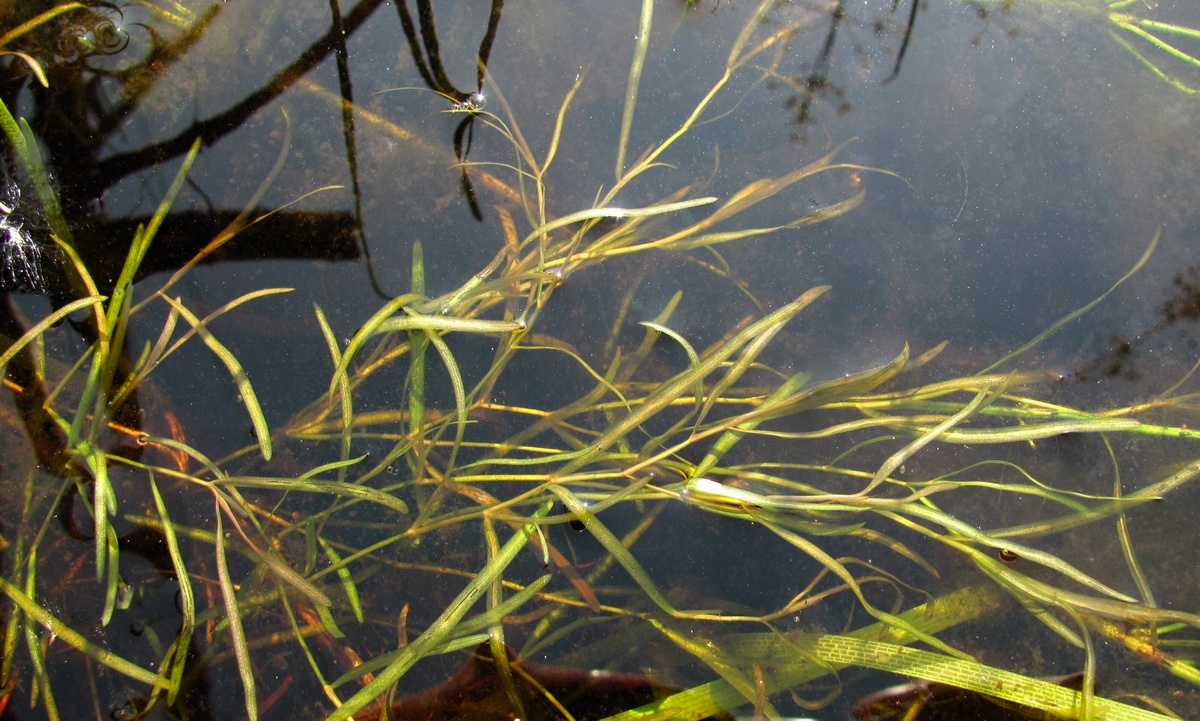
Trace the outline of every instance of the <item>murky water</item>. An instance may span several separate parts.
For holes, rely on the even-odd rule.
[[[1200,70],[1143,35],[1200,57],[1200,13],[1188,3],[930,0],[915,11],[887,2],[657,2],[627,140],[621,131],[642,9],[637,3],[221,2],[145,2],[69,10],[7,46],[0,97],[39,145],[74,243],[101,296],[111,294],[138,226],[150,223],[197,137],[203,142],[137,273],[128,332],[108,374],[118,379],[213,315],[107,415],[91,440],[103,451],[119,507],[111,516],[121,564],[117,606],[104,626],[105,585],[95,578],[94,472],[74,436],[94,418],[78,408],[96,328],[80,308],[10,364],[0,419],[0,566],[5,582],[4,719],[47,718],[50,694],[62,718],[155,718],[244,719],[247,713],[219,578],[225,564],[243,614],[261,718],[323,718],[361,688],[350,669],[417,640],[537,506],[479,510],[532,489],[524,473],[555,478],[624,416],[652,403],[654,390],[816,285],[831,286],[757,354],[756,397],[801,371],[824,383],[949,343],[939,356],[881,391],[972,376],[1108,291],[1156,244],[1149,259],[1100,303],[997,371],[1047,371],[1060,379],[1020,390],[1044,403],[1138,418],[1163,432],[1065,433],[1001,444],[935,441],[893,471],[912,484],[950,479],[980,486],[938,495],[937,507],[983,530],[1030,524],[1065,512],[1030,479],[1090,504],[1151,486],[1196,459],[1192,366],[1200,356],[1200,260],[1197,256]],[[558,552],[546,594],[511,612],[505,639],[540,664],[619,670],[674,688],[692,688],[719,675],[679,639],[767,631],[763,624],[670,619],[600,537],[558,522],[544,531]],[[784,607],[822,572],[822,563],[762,526],[678,501],[677,476],[652,478],[670,494],[621,504],[597,516],[635,548],[637,561],[673,607],[758,617]],[[1128,512],[1128,535],[1148,581],[1138,588],[1114,518],[1025,541],[1149,606],[1192,613],[1200,603],[1192,569],[1195,490],[1187,484]],[[706,232],[778,228],[746,239],[520,269],[534,226],[594,207],[620,181],[607,207],[629,209],[708,196],[718,200],[643,221],[636,234],[650,241],[681,232],[757,181],[789,174],[831,152],[836,167],[803,179]],[[772,435],[749,435],[724,462],[723,478],[765,495],[766,476],[852,494],[914,434],[901,426],[814,438],[803,434],[870,415],[841,407],[769,421]],[[861,578],[869,602],[894,612],[987,578],[965,554],[874,514],[860,533],[816,512],[800,531]],[[354,359],[356,428],[343,444],[329,378],[359,330],[386,303],[412,291],[407,314],[454,318],[448,298],[508,247],[487,277],[511,277],[463,315],[528,326],[519,362],[487,386],[515,329],[452,333],[426,350],[425,420],[441,430],[415,444],[408,327]],[[57,227],[14,150],[3,175],[4,348],[69,300],[88,295],[50,239]],[[1013,602],[938,637],[994,665],[1038,677],[1080,671],[1085,655]],[[1186,663],[1195,627],[1135,648],[1132,619],[1105,638],[1095,625],[1100,694],[1150,696],[1186,718],[1200,706],[1194,683],[1168,673],[1162,652]],[[198,614],[179,700],[170,704],[112,665],[106,650],[153,674],[171,653],[185,603],[149,480],[153,479],[179,535]],[[770,698],[782,714],[847,719],[854,700],[900,677],[853,667]],[[620,471],[653,454],[641,445],[683,417],[691,391],[631,432],[578,488],[591,502],[629,482]],[[841,632],[875,622],[848,591],[769,618],[779,631]],[[682,126],[715,84],[743,33],[762,49],[737,69],[682,137],[634,180],[621,175]],[[266,483],[364,456],[314,476],[380,490],[394,505]],[[462,650],[422,660],[400,678],[396,696],[415,694],[450,677],[468,658]],[[522,430],[593,391],[602,377],[633,406],[600,392],[576,418],[522,437]],[[548,572],[528,549],[505,571],[506,597]],[[92,642],[87,655],[46,620],[24,624],[19,594]],[[713,440],[657,458],[667,474],[697,467]],[[485,464],[512,438],[545,466]],[[4,32],[52,6],[0,8]],[[823,221],[783,227],[862,195],[861,205]],[[461,718],[502,718],[495,691]],[[663,335],[650,350],[638,351],[651,320],[690,343]],[[258,403],[273,446],[268,460],[248,407]],[[475,404],[456,426],[456,373]],[[325,599],[297,590],[280,566],[312,580]],[[1021,572],[1082,591],[1029,561]],[[630,227],[608,216],[590,238]],[[214,552],[218,517],[229,553]],[[49,88],[40,88],[28,61],[44,69]],[[619,711],[596,701],[593,719]],[[419,247],[424,281],[412,279]],[[841,464],[867,477],[831,474]]]

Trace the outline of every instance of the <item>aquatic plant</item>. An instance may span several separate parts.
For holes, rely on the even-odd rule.
[[[1035,0],[1037,4],[1057,8],[1086,17],[1094,17],[1102,21],[1108,35],[1162,81],[1179,91],[1189,94],[1195,93],[1200,87],[1194,78],[1200,66],[1200,58],[1195,50],[1188,50],[1185,43],[1200,40],[1200,29],[1156,19],[1153,15],[1158,8],[1158,4],[1137,0]],[[1011,0],[968,0],[982,8],[999,8],[1007,12],[1017,4]]]
[[[487,643],[513,713],[521,716],[522,695],[504,645],[519,635],[522,658],[563,641],[577,643],[571,666],[601,666],[621,647],[656,639],[715,677],[613,718],[704,718],[741,705],[775,716],[770,697],[849,666],[879,668],[993,695],[1064,716],[1150,719],[1164,716],[1095,695],[1093,633],[1102,633],[1194,684],[1200,675],[1190,661],[1139,639],[1200,628],[1200,615],[1157,606],[1124,523],[1125,513],[1178,490],[1200,474],[1196,461],[1128,490],[1118,477],[1110,494],[1059,487],[1005,458],[1016,449],[1063,435],[1093,437],[1118,461],[1109,439],[1123,436],[1191,443],[1198,435],[1171,415],[1193,411],[1176,387],[1138,406],[1081,409],[1039,398],[1049,374],[1007,369],[1013,360],[1102,300],[1075,311],[979,375],[907,383],[943,349],[898,350],[889,363],[821,382],[769,361],[773,341],[829,288],[817,286],[732,328],[706,349],[671,327],[682,293],[642,327],[640,343],[626,351],[618,340],[639,287],[617,288],[618,312],[599,361],[543,329],[543,313],[582,270],[635,254],[703,252],[707,269],[723,277],[722,246],[818,223],[856,208],[863,190],[778,226],[746,226],[747,212],[811,179],[840,171],[875,171],[840,159],[841,147],[780,177],[756,179],[724,199],[699,196],[699,181],[632,208],[622,202],[638,180],[663,169],[676,143],[715,113],[715,101],[737,73],[768,79],[798,24],[764,28],[754,12],[729,49],[723,72],[672,134],[641,152],[631,146],[641,79],[652,35],[653,3],[644,2],[624,103],[612,184],[584,209],[558,209],[545,181],[571,134],[572,101],[585,79],[575,79],[539,152],[498,87],[487,107],[454,99],[449,111],[467,113],[508,142],[512,157],[465,163],[509,201],[493,260],[448,294],[429,297],[421,244],[414,245],[410,291],[388,301],[344,341],[318,306],[312,319],[328,350],[329,383],[286,423],[270,428],[245,367],[212,328],[217,319],[286,288],[265,288],[231,299],[203,318],[170,292],[192,263],[151,291],[133,282],[200,146],[197,140],[155,213],[135,235],[115,286],[101,289],[75,250],[28,126],[0,114],[10,147],[31,179],[79,294],[4,344],[0,369],[26,356],[45,392],[39,407],[62,442],[44,470],[5,468],[5,497],[24,499],[0,589],[10,602],[0,680],[11,688],[19,655],[48,715],[58,718],[55,680],[45,661],[50,639],[143,686],[129,713],[178,702],[203,669],[235,664],[251,720],[288,687],[265,688],[260,671],[272,652],[303,659],[332,705],[329,720],[387,711],[397,683],[425,658]],[[697,604],[673,596],[644,562],[639,542],[655,530],[667,508],[681,507],[769,532],[819,567],[784,605],[764,612],[708,598]],[[69,501],[86,506],[94,548],[89,561],[103,595],[100,622],[107,625],[132,592],[121,571],[129,546],[114,524],[133,525],[159,537],[179,587],[181,630],[124,656],[96,640],[91,622],[65,621],[43,600],[47,574],[46,529]],[[196,338],[220,361],[239,391],[255,441],[223,458],[211,458],[201,441],[130,430],[120,423],[120,407],[175,351]],[[1080,653],[1086,679],[1081,693],[979,663],[940,635],[947,627],[994,611],[1006,593]],[[1136,598],[1044,548],[1044,538],[1112,522]],[[937,576],[933,553],[967,562],[987,581],[933,598],[890,562],[835,555],[828,547],[846,537]],[[508,388],[546,359],[592,380],[576,399],[549,407]],[[847,594],[874,623],[847,633],[803,632],[792,619],[800,610]],[[982,490],[1037,508],[1019,525],[992,527],[970,518],[961,499]],[[365,602],[418,577],[439,592],[439,607],[385,612]],[[1002,450],[932,476],[906,470],[935,444]],[[73,314],[86,314],[92,342],[79,358],[54,357],[53,326]],[[593,566],[579,567],[555,532],[578,525],[602,555]],[[134,354],[125,347],[131,325],[152,307],[164,314],[156,339]],[[797,461],[797,445],[845,439],[834,458]],[[666,372],[654,354],[665,344],[679,350],[686,365]],[[478,337],[492,345],[487,363],[466,362]],[[244,217],[201,252],[197,260],[247,226]],[[396,640],[381,652],[370,626],[386,626]],[[196,497],[211,501],[211,514],[195,514]],[[1124,282],[1151,256],[1153,240],[1131,269]],[[119,448],[128,433],[144,455]],[[596,626],[610,629],[604,642],[588,635]]]

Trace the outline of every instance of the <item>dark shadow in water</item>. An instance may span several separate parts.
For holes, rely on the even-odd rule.
[[[258,89],[219,112],[195,121],[172,137],[105,157],[105,152],[161,81],[207,33],[225,5],[217,3],[176,39],[168,39],[149,26],[141,28],[148,37],[143,58],[118,70],[105,60],[128,50],[129,38],[117,6],[100,2],[62,15],[7,47],[38,58],[47,71],[49,88],[37,83],[20,57],[10,54],[0,59],[0,99],[15,113],[18,108],[39,140],[75,244],[102,294],[107,292],[120,274],[131,238],[148,217],[105,217],[102,200],[106,191],[124,179],[183,157],[198,138],[206,147],[226,138],[331,56],[336,61],[343,112],[343,134],[353,185],[355,212],[278,212],[265,218],[270,208],[241,213],[217,210],[173,212],[164,219],[138,277],[180,269],[201,255],[206,263],[253,259],[358,260],[365,255],[353,120],[353,91],[346,43],[386,0],[361,0],[343,16],[336,0],[330,0],[330,28]],[[47,223],[11,148],[7,148],[0,178],[0,295],[0,352],[29,330],[14,300],[17,293],[46,295],[57,308],[79,297],[78,282],[56,254]],[[51,392],[41,380],[36,357],[28,347],[7,365],[6,375],[25,436],[39,464],[53,475],[89,484],[90,473],[71,455],[63,429],[45,412]],[[194,643],[188,648],[187,684],[176,703],[191,718],[210,718],[205,668]],[[160,575],[175,574],[160,533],[137,527],[120,538],[121,551],[146,556]],[[421,31],[429,63],[409,38],[415,64],[433,69],[432,79],[445,78],[429,3],[421,0]],[[142,404],[135,390],[109,415],[134,433],[142,430]],[[478,88],[500,23],[502,1],[494,0],[478,56]],[[17,25],[55,6],[53,2],[30,2],[15,8],[21,17],[4,17],[5,26]],[[468,153],[473,115],[466,116],[453,140],[460,161]],[[67,321],[87,346],[99,336],[89,320]],[[143,448],[119,439],[108,451],[136,460]],[[471,95],[440,81],[431,87],[459,102],[467,102]],[[123,355],[112,387],[120,387],[133,364]],[[131,700],[125,707],[113,709],[114,717],[141,713],[142,702]],[[464,170],[464,189],[475,216],[482,218]],[[58,510],[65,523],[71,518],[73,492]],[[213,244],[223,234],[236,237],[231,243]],[[66,535],[87,541],[81,530]]]
[[[395,700],[389,710],[392,718],[449,721],[453,719],[469,719],[477,721],[504,721],[513,717],[535,721],[553,721],[564,715],[548,698],[553,699],[575,719],[593,721],[646,704],[678,690],[656,683],[649,676],[536,664],[520,661],[511,650],[506,648],[516,700],[507,693],[489,645],[486,641],[478,646],[462,669],[447,681],[421,692]],[[728,714],[709,717],[713,721],[733,721]],[[384,714],[357,716],[368,720],[385,718]]]
[[[419,24],[419,35],[405,0],[397,0],[396,6],[412,58],[426,86],[453,101],[456,108],[468,112],[456,128],[453,139],[455,155],[460,164],[465,161],[472,142],[475,116],[475,112],[484,108],[482,90],[487,66],[502,13],[503,0],[492,0],[487,28],[478,50],[475,90],[468,92],[458,89],[450,79],[442,61],[433,9],[431,0],[416,0]],[[461,189],[473,215],[479,222],[484,219],[465,165],[461,169]]]
[[[355,213],[279,212],[256,227],[239,221],[240,214],[221,212],[176,212],[167,216],[138,277],[178,269],[204,250],[218,234],[239,228],[238,240],[208,255],[204,261],[287,259],[355,260],[368,255],[363,231],[353,124],[353,96],[345,41],[367,21],[384,0],[361,0],[343,18],[335,0],[331,0],[331,28],[264,85],[224,110],[192,124],[173,137],[103,158],[103,149],[161,79],[204,35],[223,8],[216,4],[180,38],[169,42],[149,28],[150,47],[144,60],[129,69],[109,71],[93,61],[126,49],[129,36],[115,34],[110,5],[100,4],[87,11],[70,12],[15,47],[47,62],[48,89],[33,81],[17,56],[8,56],[0,96],[9,108],[18,108],[24,94],[31,100],[28,122],[45,147],[59,199],[74,233],[76,246],[102,292],[117,278],[136,227],[148,218],[105,218],[97,209],[97,200],[122,179],[184,155],[198,137],[207,146],[230,134],[332,55],[337,63],[343,111],[343,132],[354,191]],[[56,257],[46,223],[22,196],[34,197],[15,172],[4,168],[3,229],[21,242],[5,242],[0,271],[0,293],[31,292],[50,296],[57,308],[78,297],[77,290]],[[63,448],[61,432],[38,412],[48,394],[33,375],[33,360],[26,352],[9,366],[26,430],[46,468],[62,467],[54,459]],[[415,63],[434,90],[465,104],[474,95],[455,88],[446,77],[429,2],[418,1],[421,46],[404,3],[397,5]],[[477,88],[482,86],[485,67],[500,21],[503,0],[494,0],[478,56]],[[26,330],[8,302],[0,305],[0,334],[15,340]],[[468,114],[454,135],[455,154],[463,161],[469,149],[473,114]],[[137,430],[140,404],[133,393],[119,417]],[[90,54],[76,50],[85,34],[94,50],[97,38],[116,38]],[[464,168],[462,187],[474,214],[482,218]],[[114,101],[105,97],[106,83],[118,80],[125,92]],[[95,330],[82,323],[74,324],[88,344],[96,338]],[[51,6],[46,3],[23,8],[30,18]]]
[[[1087,382],[1103,379],[1119,379],[1129,381],[1139,381],[1143,375],[1138,366],[1139,359],[1152,351],[1152,346],[1161,341],[1162,335],[1168,331],[1174,330],[1184,337],[1193,335],[1200,318],[1200,266],[1192,265],[1178,273],[1173,280],[1173,289],[1160,307],[1161,320],[1133,335],[1115,334],[1109,335],[1107,351],[1079,366],[1072,373],[1073,380]]]
[[[1047,712],[1006,702],[981,694],[943,684],[925,681],[920,681],[883,690],[859,700],[853,706],[854,717],[861,721],[1023,721],[1049,718]],[[1058,685],[1075,690],[1081,690],[1084,680],[1082,672],[1049,680]]]

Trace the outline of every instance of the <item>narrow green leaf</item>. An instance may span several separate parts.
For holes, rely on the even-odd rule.
[[[93,295],[73,301],[56,310],[39,322],[34,325],[0,355],[0,375],[2,375],[8,363],[25,347],[30,343],[39,338],[51,327],[70,314],[82,308],[89,306],[99,306],[108,298],[105,296]]]
[[[690,343],[679,333],[660,323],[649,321],[643,321],[640,325],[671,338],[683,348],[689,359],[690,367],[693,371],[701,364],[699,356]],[[703,378],[699,378],[695,385],[696,409],[703,403],[704,393]]]
[[[212,480],[214,484],[267,489],[292,492],[308,492],[338,495],[377,503],[403,514],[407,514],[409,509],[403,500],[372,487],[346,482],[320,480],[302,477],[293,479],[249,476],[229,476]]]
[[[372,315],[355,333],[346,347],[341,353],[330,382],[328,393],[332,396],[341,378],[348,375],[349,365],[362,347],[372,336],[377,334],[379,325],[407,305],[424,298],[415,294],[408,293],[393,299],[387,303]]]
[[[521,241],[520,247],[524,248],[532,241],[556,229],[587,220],[605,218],[617,219],[640,218],[673,213],[679,211],[713,203],[719,199],[712,197],[703,197],[688,200],[638,208],[601,207],[572,213],[538,227]]]
[[[354,458],[331,462],[311,469],[299,476],[300,479],[310,479],[322,474],[331,470],[342,470],[357,464],[369,457],[365,454]]]
[[[625,161],[640,82],[647,54],[653,19],[653,0],[643,0],[639,26],[635,39],[635,48],[628,79],[618,145],[615,176],[618,181],[622,179],[625,169]]]
[[[151,686],[166,688],[170,685],[166,679],[143,668],[93,643],[40,606],[20,590],[0,577],[0,589],[27,615],[36,622],[49,629],[58,640],[71,646],[107,667],[128,677]]]
[[[40,153],[34,134],[25,119],[21,117],[19,121],[21,132],[25,139],[24,153],[19,155],[33,185],[52,233],[61,240],[71,246],[75,245],[71,231],[62,213],[61,207]]]
[[[1092,309],[1142,268],[1154,252],[1161,234],[1161,227],[1154,235],[1140,258],[1129,271],[1118,280],[1105,292],[1087,304],[1061,318],[1025,344],[979,372],[980,375],[987,374],[1011,360],[1016,358],[1039,344],[1045,339],[1066,325]]]
[[[788,542],[802,551],[818,562],[846,584],[858,599],[863,608],[876,619],[918,639],[946,653],[956,657],[970,659],[969,655],[952,647],[931,634],[923,631],[907,619],[877,608],[868,602],[857,581],[845,566],[811,541],[757,515],[756,520]]]
[[[317,534],[316,538],[330,560],[332,566],[336,567],[336,572],[342,584],[343,590],[354,612],[356,620],[361,624],[364,620],[364,615],[356,585],[347,566],[343,564],[340,556],[332,546],[322,537]]]
[[[59,15],[76,10],[89,11],[89,7],[77,2],[66,2],[45,11],[0,36],[0,47],[3,47],[20,37],[36,29],[49,22]]]
[[[493,581],[503,573],[534,534],[533,524],[526,524],[513,535],[500,550],[468,584],[466,588],[444,609],[442,613],[420,636],[402,650],[387,668],[380,672],[373,680],[358,691],[344,704],[327,717],[327,721],[344,721],[363,708],[393,685],[419,660],[428,655],[452,635],[463,616],[470,610],[489,589]],[[546,503],[534,514],[535,518],[544,517],[549,511],[552,504]]]
[[[524,326],[520,321],[510,320],[493,320],[417,314],[389,318],[376,326],[374,333],[417,330],[434,333],[447,331],[473,333],[488,335],[498,335],[522,330]]]
[[[197,138],[192,144],[172,182],[147,225],[139,227],[131,244],[121,272],[114,286],[107,313],[109,329],[117,328],[118,314],[122,308],[128,309],[129,300],[126,296],[130,291],[138,269],[141,265],[157,231],[182,187],[201,147],[201,139]],[[113,345],[112,353],[119,354],[119,345]]]
[[[345,369],[335,374],[331,382],[331,387],[337,386],[341,403],[340,454],[341,462],[348,464],[351,450],[354,418],[353,403],[350,381],[347,373]],[[314,304],[315,314],[335,367],[339,368],[342,355],[337,339],[322,310],[318,305]],[[345,466],[340,466],[337,480],[345,481]],[[315,472],[305,475],[317,475]]]
[[[248,378],[240,363],[232,353],[212,335],[204,323],[182,304],[180,300],[163,297],[189,323],[205,343],[226,366],[235,381],[244,404],[250,417],[261,452],[265,460],[270,460],[272,456],[272,444],[269,429],[264,415]]]
[[[30,699],[31,704],[36,702],[39,689],[43,698],[47,714],[52,721],[58,721],[59,717],[57,706],[46,667],[42,643],[38,635],[38,626],[26,619],[24,626],[24,634],[28,652],[34,667],[35,680]],[[26,565],[25,592],[29,598],[36,598],[37,554],[37,546],[30,549],[28,561]]]
[[[256,684],[248,646],[241,621],[240,609],[227,564],[223,526],[223,514],[219,501],[215,506],[216,523],[215,550],[219,584],[226,613],[231,639],[240,677],[243,684],[245,705],[250,721],[257,721],[258,712]]]
[[[324,606],[315,606],[318,615],[326,631],[334,638],[341,639],[346,636],[337,625],[335,620],[329,608]]]
[[[456,433],[447,468],[447,472],[454,467],[459,449],[465,432],[467,420],[467,410],[464,384],[458,366],[448,345],[439,335],[431,333],[426,335],[441,357],[450,377],[455,400],[456,414]]]
[[[739,424],[720,436],[703,459],[691,473],[695,476],[705,476],[719,461],[748,431],[753,431],[762,421],[755,419]],[[789,398],[808,382],[811,376],[805,372],[801,372],[794,375],[787,380],[758,405],[758,408],[769,409]]]
[[[576,495],[563,486],[551,483],[545,487],[555,494],[573,514],[583,522],[587,531],[593,535],[627,572],[652,601],[664,611],[672,615],[678,615],[677,611],[661,592],[651,578],[621,541],[600,521]]]
[[[923,519],[938,524],[948,531],[993,549],[1006,549],[1016,554],[1024,560],[1040,564],[1100,593],[1126,603],[1134,603],[1136,599],[1117,591],[1084,573],[1055,555],[1012,541],[1001,541],[990,536],[973,525],[930,506],[917,503],[909,503],[890,509],[896,513]]]
[[[408,333],[410,351],[408,385],[409,432],[414,439],[418,437],[424,424],[426,383],[425,376],[425,352],[428,342],[426,332],[413,330]],[[422,244],[418,241],[414,243],[412,258],[412,294],[424,296],[425,291],[425,274]]]
[[[845,665],[826,661],[817,656],[813,647],[824,635],[795,633],[740,633],[727,638],[725,642],[729,652],[747,659],[758,659],[763,666],[776,669],[764,675],[768,694],[774,694],[829,675]],[[670,721],[707,718],[744,704],[744,696],[723,679],[687,689],[639,708],[608,717],[605,721]],[[981,616],[998,608],[1003,598],[991,585],[964,588],[902,613],[900,617],[925,632],[932,634]],[[900,644],[911,643],[914,639],[881,622],[854,630],[847,635],[854,638],[873,640],[883,639]]]
[[[178,539],[174,526],[169,517],[165,503],[157,486],[153,472],[149,472],[150,485],[161,524],[161,530],[166,540],[168,549],[180,588],[182,603],[183,630],[190,634],[195,626],[195,598],[188,571],[179,546]]]
[[[568,473],[584,465],[598,455],[606,451],[618,440],[672,403],[685,392],[693,388],[696,381],[706,377],[753,339],[761,334],[775,331],[828,290],[830,286],[819,286],[808,291],[794,301],[789,303],[742,330],[693,368],[660,385],[647,399],[619,421],[611,425],[594,444],[559,471],[560,475]]]
[[[106,547],[107,557],[105,566],[106,574],[104,581],[105,598],[101,621],[102,625],[107,626],[111,620],[118,603],[118,595],[124,585],[119,573],[119,542],[115,531],[110,523],[107,528],[106,539]]]

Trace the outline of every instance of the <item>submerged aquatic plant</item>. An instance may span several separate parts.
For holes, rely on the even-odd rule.
[[[1190,50],[1187,44],[1200,42],[1200,29],[1177,23],[1165,22],[1154,17],[1159,3],[1143,0],[1030,0],[1030,2],[1063,9],[1076,14],[1098,18],[1103,22],[1108,35],[1159,79],[1175,89],[1188,94],[1193,94],[1200,90],[1200,81],[1195,79],[1200,71],[1200,46]],[[968,0],[982,7],[999,7],[1007,11],[1015,5],[1011,0]]]
[[[260,288],[201,317],[169,292],[190,264],[145,297],[134,279],[199,147],[198,142],[151,220],[136,234],[115,287],[101,289],[73,248],[51,192],[39,197],[82,293],[5,345],[0,369],[28,351],[48,391],[41,408],[61,436],[57,492],[46,502],[38,472],[2,479],[28,499],[0,589],[10,602],[0,683],[11,684],[19,646],[50,717],[59,716],[45,652],[51,636],[97,663],[146,687],[135,714],[158,702],[175,705],[205,667],[235,664],[251,720],[282,691],[262,686],[263,653],[285,652],[304,659],[339,720],[388,708],[397,683],[425,658],[489,643],[497,677],[516,715],[530,692],[504,646],[520,627],[523,657],[563,640],[581,639],[573,666],[600,666],[624,647],[656,639],[716,677],[614,718],[704,718],[744,704],[776,716],[770,697],[850,666],[880,668],[1006,698],[1028,707],[1083,718],[1163,718],[1094,694],[1093,632],[1133,645],[1140,635],[1200,628],[1198,615],[1156,606],[1127,532],[1118,534],[1137,598],[1041,547],[1045,537],[1108,520],[1122,530],[1125,512],[1190,484],[1200,471],[1198,461],[1129,491],[1118,482],[1109,496],[1059,488],[1004,458],[1015,448],[1062,435],[1163,437],[1187,444],[1198,434],[1164,415],[1185,405],[1170,394],[1140,406],[1082,410],[1037,397],[1045,373],[988,369],[978,375],[901,385],[942,349],[912,355],[905,347],[887,364],[823,382],[769,363],[771,343],[829,288],[821,285],[733,327],[706,349],[670,327],[681,293],[644,327],[637,347],[622,350],[616,337],[639,288],[621,289],[620,317],[598,362],[543,328],[543,311],[580,270],[633,254],[703,252],[707,269],[726,268],[720,246],[823,221],[856,208],[862,191],[775,227],[737,225],[756,206],[826,172],[870,170],[838,159],[839,149],[780,177],[755,179],[722,201],[687,185],[636,208],[622,204],[637,180],[662,169],[676,143],[714,113],[714,103],[737,73],[770,79],[796,24],[767,29],[752,16],[732,44],[721,75],[671,135],[640,152],[631,147],[640,79],[652,35],[653,3],[645,1],[626,92],[612,183],[589,208],[557,210],[546,179],[566,143],[578,78],[565,97],[544,150],[535,149],[503,95],[462,108],[510,144],[513,158],[469,165],[508,200],[495,259],[448,294],[428,296],[421,245],[415,244],[410,291],[386,303],[343,342],[319,307],[313,324],[326,341],[331,378],[290,421],[271,429],[242,363],[212,328],[215,319],[284,288]],[[45,532],[62,498],[80,500],[89,515],[105,624],[129,598],[122,562],[129,545],[113,523],[132,524],[159,537],[179,585],[181,627],[175,638],[155,640],[153,658],[126,658],[62,619],[45,599]],[[697,603],[670,593],[637,548],[668,508],[681,506],[767,531],[820,567],[784,605],[760,612],[712,598]],[[116,450],[121,403],[185,342],[197,338],[219,359],[236,385],[255,433],[254,443],[224,458],[211,458],[198,440],[133,433],[145,457]],[[951,625],[991,612],[1002,602],[999,588],[1070,644],[1084,649],[1085,683],[1080,693],[978,663],[938,634]],[[845,536],[938,575],[932,553],[964,559],[988,580],[905,609],[903,590],[920,595],[915,582],[882,562],[836,555],[828,547]],[[503,388],[547,355],[592,379],[573,401],[546,407]],[[806,634],[790,619],[803,608],[846,593],[875,623],[848,633]],[[981,489],[1037,506],[1037,517],[1014,527],[982,527],[961,513],[959,499]],[[905,470],[934,443],[1003,450],[954,471],[924,477]],[[55,322],[86,311],[95,339],[77,360],[51,358],[45,341]],[[418,577],[441,594],[439,607],[410,611],[378,610],[369,602]],[[129,324],[152,306],[166,314],[157,338],[124,363]],[[591,568],[576,564],[555,530],[581,526],[602,556]],[[27,127],[3,117],[13,150],[35,180],[42,163]],[[832,460],[797,462],[796,444],[846,438],[844,449]],[[490,339],[493,357],[482,368],[463,362],[470,336]],[[666,343],[679,348],[687,366],[669,373],[656,366],[654,351]],[[1158,654],[1153,661],[1195,684],[1200,675],[1187,659]],[[277,452],[304,445],[310,453],[283,470]],[[211,499],[211,512],[199,517],[176,497]],[[200,253],[206,255],[246,225],[244,217]],[[1083,307],[1013,354],[1023,352],[1087,309]],[[590,642],[589,627],[611,628],[609,641]],[[381,381],[404,389],[399,402],[378,390]],[[387,650],[364,630],[388,627]],[[996,467],[1020,473],[1018,482],[988,475]],[[445,538],[455,540],[454,551],[429,552]],[[802,415],[817,424],[803,429],[788,422]],[[1023,558],[1020,570],[997,558]],[[920,640],[936,651],[905,648]]]
[[[1180,79],[1180,75],[1187,77],[1200,71],[1200,51],[1188,51],[1179,46],[1181,42],[1200,42],[1200,29],[1160,21],[1145,17],[1133,10],[1140,10],[1132,0],[1120,0],[1110,3],[1108,18],[1112,25],[1109,31],[1112,37],[1160,79],[1176,89],[1189,94],[1196,93],[1200,88],[1196,82]],[[1150,54],[1137,49],[1131,39],[1139,40],[1166,57],[1161,60],[1151,59]],[[1166,61],[1171,61],[1189,73],[1185,73],[1170,70]]]

